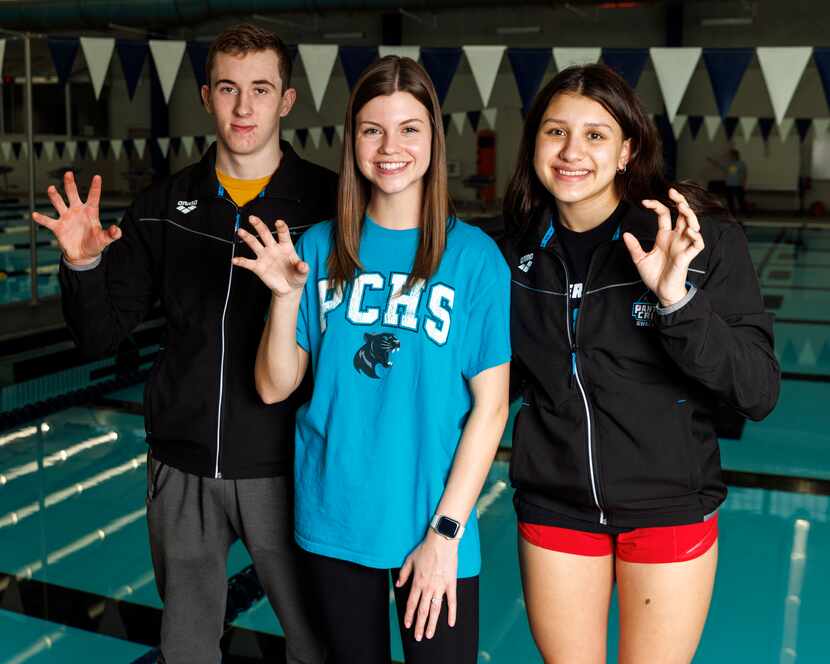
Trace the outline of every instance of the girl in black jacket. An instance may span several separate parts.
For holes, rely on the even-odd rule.
[[[743,232],[701,188],[685,183],[670,187],[664,177],[658,133],[631,88],[608,67],[594,65],[564,69],[540,92],[527,116],[516,169],[505,198],[506,254],[513,271],[511,331],[515,372],[522,386],[523,405],[515,424],[511,473],[520,528],[520,556],[530,627],[546,662],[605,662],[608,611],[613,583],[618,582],[620,615],[620,662],[690,662],[696,649],[709,607],[717,560],[717,509],[726,496],[712,414],[722,400],[752,419],[761,419],[772,410],[778,396],[779,370],[773,351],[772,320],[765,310]]]

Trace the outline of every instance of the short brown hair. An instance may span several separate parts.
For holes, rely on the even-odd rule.
[[[209,87],[211,80],[211,71],[217,53],[225,53],[236,55],[272,50],[277,54],[279,74],[282,84],[282,92],[289,88],[292,70],[292,58],[288,49],[282,40],[272,32],[251,24],[237,24],[226,29],[213,41],[209,49],[206,64],[206,77]]]
[[[379,96],[388,96],[400,91],[409,93],[425,107],[430,118],[432,134],[430,164],[424,176],[424,194],[421,212],[421,231],[419,244],[410,276],[405,286],[409,290],[420,280],[428,281],[438,269],[446,245],[447,223],[453,207],[448,192],[445,137],[440,104],[433,84],[427,72],[411,58],[389,55],[374,62],[363,73],[351,93],[345,120],[338,195],[338,216],[334,231],[334,243],[328,261],[329,278],[335,288],[343,286],[362,268],[359,258],[359,247],[363,220],[371,195],[371,185],[360,172],[357,165],[354,146],[357,114],[369,101]]]

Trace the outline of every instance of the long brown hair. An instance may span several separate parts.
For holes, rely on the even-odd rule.
[[[447,219],[451,209],[447,181],[445,137],[440,106],[434,86],[427,72],[412,59],[391,55],[380,59],[366,69],[356,84],[349,99],[345,121],[339,184],[337,221],[334,227],[332,251],[328,259],[329,283],[336,288],[344,286],[362,266],[359,259],[359,246],[364,217],[371,196],[371,185],[358,169],[354,147],[357,115],[366,103],[379,96],[388,96],[398,91],[410,93],[425,107],[429,115],[432,133],[430,164],[424,176],[424,192],[421,215],[420,241],[406,288],[410,288],[420,280],[427,281],[438,269],[446,244]]]
[[[505,195],[504,204],[505,219],[510,231],[520,231],[552,204],[552,196],[540,182],[533,166],[536,139],[544,114],[553,98],[562,93],[577,94],[598,102],[611,114],[621,127],[624,139],[631,140],[631,156],[624,172],[617,172],[615,183],[620,197],[637,206],[644,199],[657,199],[672,208],[676,205],[666,196],[671,185],[685,196],[695,213],[725,213],[722,205],[699,185],[686,181],[670,184],[665,176],[661,142],[656,126],[648,116],[640,99],[623,78],[612,69],[604,65],[593,64],[566,68],[558,73],[537,95],[527,115],[517,158],[517,165]]]

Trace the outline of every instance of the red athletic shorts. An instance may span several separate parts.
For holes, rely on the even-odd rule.
[[[555,551],[587,556],[604,556],[614,554],[623,561],[635,563],[668,563],[692,560],[704,554],[716,542],[718,535],[717,513],[707,520],[697,523],[679,526],[639,528],[616,535],[588,532],[566,528],[520,522],[519,531],[524,540],[536,546]]]

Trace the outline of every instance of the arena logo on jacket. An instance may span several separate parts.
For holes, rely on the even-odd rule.
[[[191,212],[196,209],[198,201],[194,200],[192,201],[178,201],[176,209],[183,214],[187,214]]]
[[[532,252],[521,257],[519,262],[518,269],[526,273],[529,271],[533,264],[534,255]]]
[[[427,288],[422,279],[410,289],[404,290],[409,275],[404,273],[391,273],[387,275],[375,272],[360,273],[350,284],[346,290],[331,288],[328,279],[318,280],[318,293],[320,308],[320,331],[325,334],[328,315],[342,306],[346,306],[345,317],[348,322],[355,325],[395,328],[417,333],[422,331],[431,342],[439,346],[446,345],[452,326],[452,318],[455,299],[455,289],[445,283],[437,282]],[[393,333],[365,335],[365,345],[355,354],[355,367],[361,372],[374,378],[375,368],[378,364],[385,366],[390,354],[399,350],[401,343]],[[385,307],[367,305],[365,301],[370,292],[375,292],[375,298],[385,295]]]

